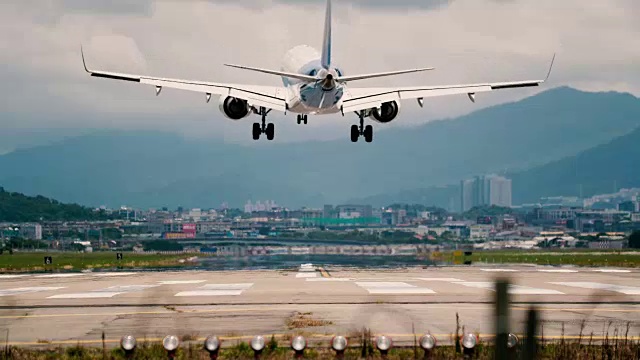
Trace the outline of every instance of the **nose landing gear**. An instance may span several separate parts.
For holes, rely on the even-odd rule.
[[[308,119],[308,118],[306,114],[298,114],[297,117],[297,124],[299,124],[304,123],[306,126]]]

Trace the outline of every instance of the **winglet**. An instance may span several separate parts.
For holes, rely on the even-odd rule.
[[[548,73],[544,81],[546,82],[549,78],[552,71],[552,70],[554,63],[556,55],[556,53],[554,53],[548,72]]]
[[[81,46],[81,55],[84,68],[87,73],[92,73],[92,71],[91,71],[87,68],[82,45]]]

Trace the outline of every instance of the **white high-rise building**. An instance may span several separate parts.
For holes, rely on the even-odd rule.
[[[463,212],[477,206],[489,206],[493,205],[505,207],[512,207],[512,184],[511,180],[501,176],[495,175],[488,175],[486,176],[479,176],[472,179],[461,181],[460,189],[461,191],[461,209]]]
[[[464,212],[470,210],[474,205],[474,188],[475,182],[472,178],[468,180],[462,180],[460,185],[461,189],[461,211]]]

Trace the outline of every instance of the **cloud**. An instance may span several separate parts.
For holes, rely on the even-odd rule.
[[[24,0],[0,4],[0,21],[4,24],[0,37],[0,60],[4,65],[0,70],[0,125],[3,129],[72,128],[82,129],[117,128],[149,128],[176,131],[190,135],[221,137],[229,141],[250,142],[251,119],[235,122],[223,118],[213,101],[207,105],[203,95],[167,89],[157,98],[150,87],[87,77],[82,68],[79,45],[84,43],[89,66],[118,71],[201,80],[279,85],[280,80],[271,76],[224,68],[220,65],[227,62],[279,69],[282,56],[289,48],[301,43],[319,46],[322,34],[324,1],[299,0],[203,1],[139,0],[133,1]],[[544,76],[552,54],[557,51],[558,57],[549,86],[568,85],[591,91],[618,90],[640,95],[640,48],[636,46],[640,25],[635,15],[640,13],[640,3],[632,0],[613,0],[606,2],[585,2],[577,0],[476,0],[430,1],[334,0],[334,57],[348,73],[377,71],[435,65],[436,70],[425,74],[365,81],[351,86],[380,86],[459,83],[540,78]],[[477,104],[471,104],[464,96],[430,99],[422,111],[414,102],[402,103],[401,118],[388,125],[376,125],[378,130],[400,126],[412,126],[434,119],[459,115],[487,106],[523,98],[545,88],[479,94]],[[271,117],[277,124],[277,141],[303,141],[319,138],[348,138],[348,128],[355,118],[347,116],[311,117],[309,125],[297,126],[291,114]]]

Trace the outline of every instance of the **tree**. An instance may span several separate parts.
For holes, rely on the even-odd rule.
[[[634,231],[629,237],[629,247],[632,248],[636,249],[640,249],[640,231]]]

